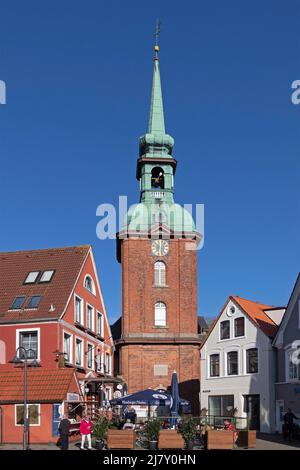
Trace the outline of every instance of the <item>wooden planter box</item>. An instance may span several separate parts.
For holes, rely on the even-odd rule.
[[[185,445],[184,439],[183,438],[181,434],[180,434],[175,430],[162,430],[159,432],[158,445],[158,449],[183,449]]]
[[[229,430],[208,430],[207,433],[207,448],[208,450],[215,449],[233,449],[234,445],[234,432]]]
[[[133,449],[135,448],[136,436],[135,432],[133,429],[123,430],[114,429],[110,429],[108,430],[107,439],[107,445],[108,449]]]
[[[238,432],[237,446],[241,447],[248,448],[255,448],[256,446],[256,431],[254,430],[242,430]]]

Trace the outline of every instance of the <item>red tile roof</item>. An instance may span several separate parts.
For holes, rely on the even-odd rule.
[[[239,296],[231,297],[244,311],[256,324],[266,335],[273,338],[276,334],[278,327],[278,325],[266,314],[264,310],[272,309],[275,307],[257,302],[256,302],[241,298]]]
[[[245,299],[238,296],[230,296],[217,317],[210,326],[208,333],[205,338],[201,346],[202,349],[208,339],[211,333],[225,309],[228,304],[229,300],[232,300],[240,306],[240,307],[245,313],[256,325],[259,328],[270,338],[274,338],[279,327],[263,310],[268,310],[273,309],[276,307]]]
[[[44,402],[60,402],[65,400],[69,391],[78,393],[78,385],[76,390],[69,390],[75,375],[74,369],[44,369],[32,368],[28,367],[27,397],[28,401],[37,403]],[[23,368],[18,368],[12,371],[0,372],[0,403],[22,403],[24,399],[24,372]]]
[[[16,252],[0,253],[0,323],[25,321],[35,319],[56,319],[62,314],[84,261],[90,249],[89,245],[70,247],[49,249],[43,250],[21,251]],[[29,297],[35,295],[41,295],[41,300],[38,309],[10,310],[13,300],[18,296],[23,296]],[[32,271],[44,271],[46,270],[55,270],[55,273],[50,283],[23,284],[28,273]],[[52,304],[55,308],[55,312],[48,312]]]

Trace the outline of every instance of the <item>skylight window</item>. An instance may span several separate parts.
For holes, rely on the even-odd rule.
[[[33,308],[37,308],[39,305],[41,298],[40,294],[35,296],[32,296],[26,306],[27,309]]]
[[[51,281],[54,274],[54,270],[47,270],[43,272],[41,277],[39,281],[39,283],[46,283]]]
[[[34,284],[37,280],[38,277],[40,273],[40,271],[32,271],[31,273],[30,271],[26,278],[24,282],[26,284]]]
[[[24,303],[26,297],[24,296],[19,296],[15,298],[12,304],[11,309],[15,310],[20,309],[21,309],[21,308]]]

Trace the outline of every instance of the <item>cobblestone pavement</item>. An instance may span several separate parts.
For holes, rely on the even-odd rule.
[[[300,450],[300,441],[286,442],[284,441],[281,435],[258,434],[257,443],[256,449],[250,449],[253,450]],[[52,444],[36,444],[30,446],[30,450],[38,450],[61,451],[56,445]],[[0,445],[0,450],[22,450],[22,446],[17,444],[7,444],[3,445]],[[70,450],[80,450],[80,444],[77,442],[73,442],[69,446]],[[238,450],[244,450],[242,449],[235,449]]]

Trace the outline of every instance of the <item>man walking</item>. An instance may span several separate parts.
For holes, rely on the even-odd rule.
[[[62,420],[60,422],[59,426],[59,430],[61,441],[61,450],[68,450],[69,444],[69,438],[70,422],[67,416],[68,415],[64,415]]]
[[[289,407],[288,410],[283,417],[284,422],[283,429],[283,433],[285,441],[288,438],[291,443],[292,437],[293,427],[294,423],[294,419],[299,419],[292,411]]]

